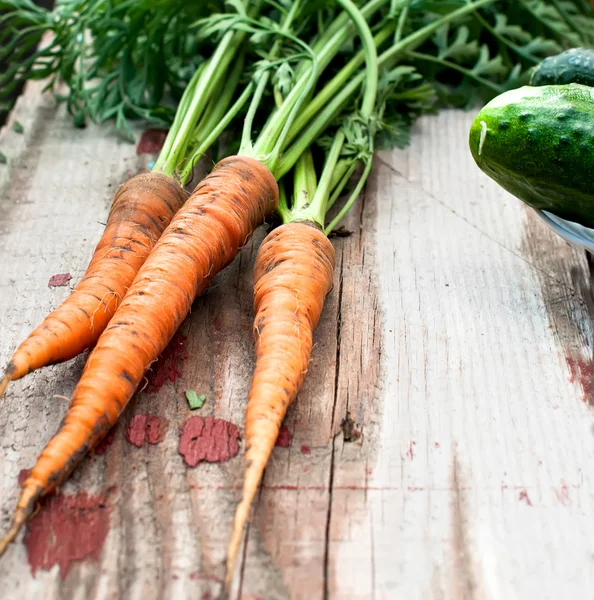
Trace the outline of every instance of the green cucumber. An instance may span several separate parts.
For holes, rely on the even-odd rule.
[[[594,88],[577,84],[535,87],[527,86],[503,93],[487,104],[478,114],[471,127],[469,141],[471,152],[478,166],[502,187],[532,207],[548,211],[563,218],[594,229]]]
[[[594,87],[594,49],[580,48],[573,48],[562,53],[545,59],[533,71],[530,82],[531,86],[563,85],[573,83],[577,83],[589,86]]]

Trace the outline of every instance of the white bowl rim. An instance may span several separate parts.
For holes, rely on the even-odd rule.
[[[588,251],[594,254],[594,229],[588,228],[571,221],[563,219],[547,211],[537,209],[533,209],[542,220],[554,231],[567,242],[574,246]]]

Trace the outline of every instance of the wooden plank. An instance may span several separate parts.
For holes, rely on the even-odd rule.
[[[476,169],[465,146],[471,115],[450,112],[420,121],[410,149],[380,154],[365,195],[345,224],[354,235],[333,239],[337,252],[336,282],[323,314],[306,383],[285,424],[293,436],[288,447],[276,447],[255,512],[233,598],[420,598],[443,599],[590,597],[592,483],[587,465],[593,454],[591,288],[586,258],[555,237],[519,202],[500,190]],[[187,467],[178,452],[181,427],[192,414],[182,396],[189,387],[208,397],[199,414],[224,419],[241,427],[253,358],[251,334],[251,268],[264,228],[196,304],[180,332],[186,338],[180,377],[155,392],[143,391],[130,403],[105,454],[88,459],[62,490],[67,497],[109,489],[106,539],[95,560],[74,561],[63,579],[57,566],[32,573],[22,537],[0,562],[2,598],[213,598],[218,596],[234,506],[240,494],[242,453],[228,462]],[[50,275],[69,271],[78,281],[95,246],[115,185],[147,165],[132,146],[107,135],[107,129],[74,130],[62,108],[39,96],[40,85],[30,85],[12,115],[26,126],[23,137],[6,128],[0,133],[0,147],[9,157],[9,165],[0,169],[0,296],[0,361],[69,290],[46,287]],[[30,466],[59,423],[66,406],[51,395],[70,395],[85,359],[42,370],[12,386],[0,410],[0,527],[6,528],[17,494],[18,471]],[[126,440],[125,429],[136,415],[158,416],[164,432],[161,443],[137,448]]]
[[[592,581],[592,482],[588,465],[593,458],[592,413],[580,387],[590,390],[592,373],[591,292],[586,258],[550,233],[532,213],[479,172],[467,151],[466,140],[472,116],[447,111],[438,118],[422,119],[409,150],[382,155],[367,200],[377,208],[363,226],[374,238],[380,300],[382,377],[374,401],[360,400],[371,426],[362,450],[337,443],[335,448],[330,537],[330,586],[332,598],[524,598],[589,597]],[[361,462],[362,453],[371,472],[365,477],[353,465]],[[573,356],[574,382],[567,361]],[[348,367],[342,376],[349,379],[354,371]]]

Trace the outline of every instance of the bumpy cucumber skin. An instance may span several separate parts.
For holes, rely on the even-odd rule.
[[[544,59],[542,63],[536,67],[532,74],[530,85],[535,86],[539,86],[576,83],[589,86],[594,87],[594,49],[578,48],[574,48],[557,55]]]
[[[471,152],[478,166],[501,186],[532,207],[548,211],[562,218],[576,222],[588,227],[594,227],[594,88],[577,84],[560,86],[524,87],[504,93],[494,99],[479,112],[471,127],[469,141]]]

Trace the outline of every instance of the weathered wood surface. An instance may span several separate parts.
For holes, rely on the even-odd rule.
[[[556,237],[516,200],[500,190],[476,169],[465,146],[471,114],[448,112],[419,122],[410,149],[380,154],[364,197],[345,225],[354,235],[333,239],[337,252],[336,285],[327,302],[306,384],[285,422],[293,437],[289,447],[276,447],[248,534],[242,568],[235,582],[233,598],[494,600],[536,598],[592,598],[594,539],[592,464],[594,460],[592,298],[588,260]],[[199,414],[229,420],[241,428],[252,362],[251,317],[251,267],[261,232],[195,305],[181,332],[188,337],[182,377],[155,393],[139,393],[126,411],[105,454],[88,459],[61,491],[64,495],[111,490],[105,509],[109,531],[97,557],[73,562],[65,579],[57,566],[32,573],[22,535],[0,562],[0,598],[177,598],[216,598],[220,592],[225,548],[241,480],[242,453],[227,462],[187,467],[178,453],[180,427],[191,414],[182,393],[189,387],[208,397]],[[63,110],[39,95],[38,85],[28,87],[12,115],[26,127],[20,137],[7,126],[0,134],[0,146],[10,163],[0,168],[0,361],[5,363],[14,347],[69,290],[47,286],[51,274],[71,272],[73,285],[84,272],[117,184],[144,166],[133,147],[95,129],[74,130]],[[18,494],[17,475],[31,464],[57,426],[67,406],[53,395],[70,395],[85,358],[48,368],[12,385],[0,406],[0,526],[5,529]],[[160,444],[138,448],[125,441],[126,424],[137,414],[159,415],[168,425]],[[342,422],[348,413],[362,436],[349,442]]]

